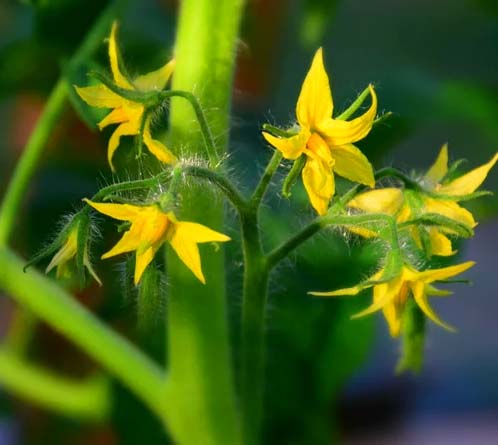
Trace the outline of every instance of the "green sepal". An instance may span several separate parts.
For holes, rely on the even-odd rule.
[[[87,211],[83,211],[76,216],[78,225],[77,240],[76,263],[77,272],[80,288],[84,288],[86,283],[85,266],[85,258],[87,253],[86,251],[89,239],[90,219],[89,213]]]
[[[291,189],[298,177],[301,173],[304,166],[306,162],[306,155],[301,155],[298,159],[294,161],[293,165],[289,173],[286,177],[283,183],[282,190],[282,195],[286,198],[290,198],[291,194]]]
[[[343,112],[338,116],[334,119],[339,120],[345,120],[347,119],[354,114],[363,103],[365,101],[369,94],[369,86],[362,91],[354,102]]]
[[[467,162],[467,160],[465,159],[458,159],[450,165],[447,172],[441,182],[444,185],[449,183],[456,179],[460,176],[462,175],[462,173],[459,169],[459,167],[463,164]]]
[[[464,201],[476,199],[485,196],[492,196],[494,192],[484,190],[462,195],[448,195],[442,194],[435,192],[426,192],[426,194],[432,198],[443,200],[461,202],[459,201]]]
[[[415,302],[413,298],[409,298],[404,309],[402,317],[402,342],[401,355],[396,366],[396,373],[400,374],[404,372],[411,371],[417,375],[422,368],[424,356],[425,332],[425,327],[426,319],[422,311]]]
[[[295,131],[285,130],[277,127],[270,124],[265,123],[264,125],[263,123],[263,130],[264,130],[273,135],[279,137],[285,138],[289,138],[294,136],[299,133]]]
[[[464,224],[458,223],[457,221],[436,213],[427,213],[418,217],[405,222],[398,225],[401,228],[406,227],[410,225],[414,225],[437,226],[444,227],[453,231],[459,236],[465,238],[471,238],[474,234],[474,230],[468,226]]]

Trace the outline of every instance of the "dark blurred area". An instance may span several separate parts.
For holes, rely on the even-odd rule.
[[[459,259],[477,261],[477,266],[467,274],[474,285],[452,284],[455,296],[434,303],[440,316],[460,329],[456,336],[429,324],[424,368],[420,375],[395,376],[394,369],[400,345],[390,337],[380,314],[351,322],[348,317],[368,304],[363,298],[323,300],[309,297],[306,291],[349,285],[375,268],[379,248],[331,231],[308,243],[274,274],[268,321],[269,348],[266,443],[277,445],[318,445],[332,443],[351,445],[431,444],[490,445],[498,443],[498,294],[494,274],[498,272],[498,196],[469,203],[479,222],[475,238],[459,246]],[[249,0],[242,31],[235,84],[230,157],[235,177],[248,188],[254,185],[270,153],[259,133],[264,122],[285,126],[293,122],[296,98],[315,49],[322,45],[337,112],[346,108],[370,81],[376,85],[380,111],[393,111],[393,116],[358,144],[377,167],[388,165],[423,171],[433,162],[441,145],[448,141],[451,159],[466,158],[469,169],[486,162],[498,149],[498,3],[494,0],[271,0]],[[3,192],[16,161],[64,64],[106,2],[94,0],[4,1],[0,5],[0,188]],[[13,246],[27,258],[51,238],[59,217],[78,207],[82,197],[89,196],[111,179],[106,162],[106,142],[109,134],[88,126],[70,104],[52,136],[16,227]],[[159,424],[128,391],[115,382],[112,419],[95,424],[64,418],[0,391],[0,445],[83,444],[112,445],[169,443]],[[130,1],[122,22],[120,45],[133,72],[147,72],[172,53],[177,5],[173,0]],[[96,265],[107,284],[101,289],[94,285],[76,296],[122,333],[141,345],[150,354],[160,360],[163,346],[153,331],[145,335],[137,330],[134,295],[123,296],[120,280],[125,264]],[[96,366],[46,326],[36,326],[36,339],[26,352],[32,359],[76,377]],[[291,203],[277,197],[265,207],[266,243],[276,243],[313,216],[304,206],[303,194],[297,191]],[[228,251],[231,315],[234,332],[238,320],[239,300],[240,252]],[[0,335],[4,334],[16,310],[7,297],[0,294]],[[92,64],[106,68],[106,48],[103,43]],[[484,189],[497,190],[498,171],[492,171]],[[86,83],[83,71],[74,82]]]

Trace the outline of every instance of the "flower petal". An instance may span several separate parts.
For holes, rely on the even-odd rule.
[[[49,273],[54,267],[63,265],[76,256],[77,248],[77,229],[71,231],[66,241],[62,247],[58,251],[54,256],[44,272]]]
[[[429,169],[425,176],[426,181],[433,186],[441,182],[441,181],[447,173],[448,169],[448,149],[447,144],[444,144],[441,149],[437,158],[433,165]]]
[[[444,280],[450,278],[459,274],[467,270],[476,264],[474,261],[470,261],[463,263],[443,268],[435,269],[430,269],[420,272],[415,272],[415,280],[426,283],[430,283],[439,280]]]
[[[330,201],[335,191],[335,184],[333,174],[324,162],[308,157],[308,158],[302,172],[302,179],[309,198],[312,205],[319,215],[324,215],[327,211]]]
[[[262,133],[266,141],[281,152],[284,158],[292,160],[296,159],[302,154],[303,150],[306,146],[306,143],[309,137],[309,132],[305,131],[301,131],[300,133],[296,135],[289,138],[282,138],[276,137],[266,132]]]
[[[471,228],[475,227],[477,224],[474,219],[472,213],[462,207],[457,202],[446,200],[440,200],[427,197],[423,197],[424,211],[428,213],[434,213],[439,214],[454,220]]]
[[[424,283],[420,282],[416,282],[411,285],[412,292],[415,300],[417,304],[424,313],[429,318],[434,322],[444,328],[455,333],[456,329],[442,321],[432,308],[429,303],[427,297],[425,293],[425,288]]]
[[[438,190],[439,193],[454,196],[464,195],[472,193],[483,183],[492,167],[493,167],[498,160],[498,153],[496,153],[492,159],[487,163],[463,175],[446,185],[441,186]]]
[[[141,233],[143,224],[139,223],[132,224],[132,226],[112,248],[107,252],[102,255],[101,259],[105,259],[125,253],[133,251],[137,249],[142,245],[143,241],[141,238]]]
[[[452,244],[450,239],[439,231],[437,227],[431,227],[429,230],[429,235],[431,250],[432,255],[445,256],[450,256],[456,253],[456,251],[452,249]]]
[[[354,296],[370,286],[366,286],[362,283],[358,284],[358,285],[348,288],[339,289],[339,290],[323,292],[315,291],[308,292],[310,295],[327,297],[330,296]]]
[[[112,111],[103,119],[97,124],[100,130],[109,125],[126,122],[129,118],[123,107],[118,107]]]
[[[85,87],[79,87],[75,86],[76,91],[79,96],[87,103],[91,106],[95,107],[106,108],[116,108],[122,105],[125,99],[112,91],[103,84],[98,84],[100,85]]]
[[[388,325],[390,335],[394,338],[400,337],[401,329],[401,324],[402,320],[401,313],[399,306],[393,303],[389,303],[384,306],[382,310],[385,318]]]
[[[296,116],[300,126],[310,129],[316,128],[324,121],[331,118],[333,110],[333,103],[331,91],[329,83],[329,79],[324,67],[323,60],[322,48],[319,48],[315,54],[310,68],[302,85],[301,90],[296,107]]]
[[[145,91],[159,91],[163,90],[166,85],[171,77],[175,67],[176,63],[175,59],[172,59],[163,66],[156,70],[143,75],[139,76],[133,80],[133,83],[138,90]]]
[[[372,99],[372,103],[369,109],[362,115],[350,121],[339,120],[335,119],[329,119],[321,123],[318,129],[319,133],[323,136],[330,147],[335,146],[340,146],[356,142],[362,139],[370,132],[377,113],[377,99],[374,88],[370,84],[369,88]]]
[[[393,215],[397,213],[403,204],[404,200],[402,190],[395,188],[385,188],[368,191],[360,194],[347,203],[348,207],[359,209],[367,213],[385,213],[391,215]]]
[[[357,182],[363,184],[373,187],[375,186],[375,180],[372,166],[366,157],[358,148],[351,144],[340,146],[335,146],[331,147],[332,156],[335,161],[333,168],[337,174],[353,182]]]
[[[202,271],[200,255],[198,247],[196,243],[190,240],[188,236],[181,229],[180,232],[175,231],[169,241],[172,247],[182,261],[204,285],[206,281]]]
[[[160,161],[167,164],[173,164],[177,162],[176,157],[168,150],[166,146],[159,141],[152,138],[150,130],[150,118],[147,118],[144,128],[143,137],[144,142],[150,152]]]
[[[132,221],[143,211],[144,207],[127,204],[100,203],[94,202],[86,198],[82,200],[95,209],[99,212],[103,214],[119,220],[126,221]]]
[[[184,221],[179,221],[175,224],[176,228],[176,234],[182,237],[188,238],[192,242],[196,243],[219,242],[226,242],[232,240],[228,236],[197,223]]]
[[[126,89],[133,90],[134,88],[127,78],[127,77],[122,74],[119,67],[120,57],[119,51],[116,40],[117,28],[118,26],[116,20],[112,25],[111,34],[109,40],[109,46],[108,50],[109,54],[111,69],[115,83],[120,87]]]
[[[148,265],[150,264],[154,257],[160,245],[154,246],[150,246],[142,251],[137,249],[135,264],[134,283],[136,286],[139,282],[143,273]]]
[[[138,134],[139,130],[134,122],[125,122],[118,126],[111,136],[109,140],[108,147],[108,160],[110,167],[114,172],[115,170],[112,160],[114,154],[119,145],[121,136],[132,136]]]

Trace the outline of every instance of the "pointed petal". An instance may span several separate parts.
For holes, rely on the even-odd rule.
[[[316,159],[308,158],[302,172],[302,177],[304,185],[313,208],[317,211],[319,215],[324,215],[327,211],[330,201],[335,191],[335,185],[333,173],[330,170],[324,163]]]
[[[101,213],[116,219],[124,221],[132,221],[143,211],[144,207],[139,206],[135,206],[128,204],[99,203],[93,202],[85,198],[82,200]]]
[[[374,286],[373,293],[374,296],[373,303],[368,307],[362,311],[352,316],[351,318],[354,319],[366,316],[378,311],[384,308],[388,304],[392,303],[393,301],[399,293],[403,283],[402,277],[398,277],[393,280],[387,283],[379,284]]]
[[[452,249],[452,244],[449,238],[443,234],[435,227],[431,227],[429,230],[429,235],[431,248],[431,252],[433,255],[444,256],[451,256],[457,252]]]
[[[425,175],[425,178],[430,184],[435,185],[441,182],[441,181],[447,173],[448,169],[448,148],[446,143],[442,147],[436,160]]]
[[[219,232],[213,230],[203,225],[192,222],[180,221],[175,224],[176,228],[176,234],[181,237],[188,238],[191,242],[196,243],[219,242],[226,242],[231,240],[231,238]]]
[[[262,133],[266,141],[281,152],[284,158],[291,160],[297,159],[303,152],[303,150],[306,146],[306,143],[309,137],[309,132],[303,131],[296,135],[289,138],[282,138],[276,137],[266,132]]]
[[[143,75],[139,76],[133,80],[133,83],[138,90],[145,91],[151,91],[155,90],[159,91],[163,90],[166,85],[171,77],[175,67],[176,63],[175,59],[172,59],[163,66],[156,70]]]
[[[371,130],[377,111],[377,99],[374,88],[370,84],[369,88],[372,99],[372,103],[369,109],[362,115],[349,121],[333,119],[329,119],[318,126],[318,130],[325,139],[327,143],[330,147],[335,146],[340,146],[356,142],[364,138]]]
[[[401,327],[402,319],[401,314],[397,307],[393,302],[384,306],[382,310],[385,318],[388,325],[390,335],[394,338],[398,338],[401,332]]]
[[[348,203],[348,207],[359,209],[367,213],[385,213],[391,215],[393,215],[397,213],[401,207],[404,201],[402,190],[395,188],[385,188],[383,189],[379,189],[366,192],[358,195]]]
[[[473,217],[472,213],[462,207],[457,202],[446,200],[441,200],[425,197],[423,198],[424,206],[424,211],[430,213],[434,213],[442,215],[454,220],[471,228],[475,227],[476,223]]]
[[[137,286],[139,282],[143,273],[147,267],[153,259],[160,245],[154,247],[150,246],[143,251],[137,250],[135,263],[134,284]]]
[[[363,184],[373,187],[375,186],[375,180],[372,166],[366,157],[358,148],[351,144],[347,144],[347,145],[331,147],[331,153],[335,163],[333,167],[335,173],[353,182],[357,182]]]
[[[361,283],[359,285],[348,288],[345,288],[333,291],[324,292],[314,291],[308,292],[310,295],[326,297],[333,296],[355,296],[363,290],[369,287],[364,285],[365,284]]]
[[[112,111],[103,119],[97,124],[100,130],[109,125],[120,123],[128,121],[128,116],[125,111],[123,107],[118,107]]]
[[[467,270],[476,264],[474,261],[470,261],[463,263],[443,268],[435,269],[431,269],[420,272],[416,272],[416,280],[421,282],[428,283],[439,280],[444,280],[450,278],[459,274]]]
[[[108,161],[110,166],[113,171],[115,170],[112,160],[114,154],[118,147],[122,136],[132,136],[138,134],[139,129],[131,122],[127,122],[118,126],[111,136],[109,140],[108,147]]]
[[[121,72],[119,66],[120,60],[120,56],[116,38],[117,30],[118,26],[116,20],[112,26],[111,34],[109,40],[109,46],[108,50],[109,54],[111,69],[115,83],[122,88],[131,90],[135,88],[133,86],[129,81]]]
[[[296,114],[299,125],[308,129],[317,127],[324,121],[331,118],[333,110],[333,101],[328,76],[324,68],[323,59],[322,48],[319,48],[315,54],[310,68],[303,83],[296,107]]]
[[[450,331],[455,332],[456,329],[442,321],[432,308],[429,303],[427,297],[425,293],[424,283],[420,282],[415,282],[417,283],[413,283],[411,287],[414,298],[417,304],[424,313],[429,318],[434,322],[444,328]]]
[[[133,251],[138,249],[143,246],[143,241],[141,235],[142,224],[137,225],[133,224],[129,231],[125,232],[123,236],[113,248],[107,252],[102,255],[101,259],[105,259],[125,253]]]
[[[122,105],[125,99],[120,96],[112,91],[103,84],[98,84],[100,85],[85,87],[79,87],[75,86],[76,91],[79,96],[87,103],[91,106],[95,107],[106,108],[116,108]]]
[[[144,128],[143,139],[145,144],[150,152],[160,161],[167,164],[173,164],[177,162],[176,157],[168,150],[164,144],[157,140],[152,138],[150,130],[150,116],[146,121]]]
[[[463,175],[446,185],[441,186],[438,190],[439,193],[453,196],[464,195],[472,193],[483,183],[492,167],[493,167],[498,160],[498,153],[496,153],[492,159],[487,163]]]
[[[200,255],[198,247],[196,243],[191,241],[188,237],[185,237],[183,231],[175,232],[169,241],[172,247],[182,261],[204,285],[206,283],[202,270]]]

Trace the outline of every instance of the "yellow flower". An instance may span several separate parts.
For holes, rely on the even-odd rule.
[[[108,149],[108,159],[110,166],[114,170],[112,160],[114,153],[119,145],[121,136],[130,136],[139,135],[143,129],[143,139],[146,146],[153,155],[162,162],[169,164],[176,162],[175,156],[160,141],[153,139],[150,131],[151,113],[146,113],[144,104],[127,99],[112,91],[103,84],[88,87],[74,87],[81,98],[91,106],[113,109],[98,125],[100,129],[112,124],[119,124],[109,140]],[[116,41],[117,25],[115,21],[112,27],[108,49],[112,74],[115,84],[119,87],[126,90],[143,92],[160,91],[166,86],[173,72],[175,65],[175,60],[173,59],[157,70],[137,77],[131,81],[121,72],[119,65],[119,52]]]
[[[282,138],[263,132],[264,138],[282,153],[286,159],[294,160],[304,154],[307,158],[302,173],[303,182],[311,203],[320,216],[327,212],[329,202],[335,191],[334,173],[353,181],[373,187],[375,183],[372,167],[368,160],[359,149],[351,144],[364,138],[370,131],[377,112],[377,99],[373,86],[369,86],[372,102],[371,106],[362,116],[348,121],[332,118],[333,103],[329,80],[323,64],[322,48],[315,55],[310,69],[304,81],[296,107],[296,115],[300,130],[298,134],[287,138]]]
[[[477,225],[472,213],[458,204],[459,198],[472,193],[483,183],[491,169],[498,160],[498,153],[487,163],[459,177],[448,182],[444,182],[444,178],[448,172],[448,148],[444,144],[435,162],[430,168],[423,178],[422,185],[427,191],[448,196],[454,199],[441,199],[423,194],[419,195],[421,205],[419,209],[415,209],[411,206],[402,190],[394,188],[388,188],[369,191],[359,195],[349,202],[347,206],[371,213],[385,213],[396,216],[397,222],[401,223],[426,213],[439,214],[471,228]],[[429,227],[428,232],[432,255],[447,256],[454,254],[451,242],[447,235],[454,234],[449,228]],[[364,236],[374,236],[373,232],[360,228],[355,228],[354,231]],[[412,233],[417,243],[421,245],[418,229],[412,227]]]
[[[127,252],[136,251],[136,259],[134,279],[135,284],[138,284],[145,269],[152,260],[155,254],[164,242],[168,242],[183,262],[204,285],[205,280],[202,270],[199,250],[197,244],[209,242],[223,242],[230,241],[229,237],[200,224],[192,222],[178,221],[172,212],[164,213],[157,205],[139,206],[124,204],[98,203],[85,199],[86,202],[98,211],[115,219],[132,222],[130,228],[113,248],[101,257],[104,259]]]
[[[46,273],[49,273],[52,269],[56,267],[56,277],[59,278],[70,276],[69,264],[75,257],[77,253],[78,241],[79,224],[74,224],[67,237],[65,242],[54,256],[46,269]],[[86,244],[83,259],[83,264],[92,276],[100,285],[102,284],[99,278],[95,272],[90,262]]]
[[[363,317],[382,309],[390,330],[391,336],[398,337],[401,330],[402,315],[407,301],[411,295],[424,314],[437,324],[451,331],[455,331],[452,327],[442,321],[431,307],[428,301],[428,296],[448,296],[452,292],[438,289],[431,284],[435,281],[448,279],[465,271],[474,265],[474,262],[470,261],[461,264],[443,268],[421,271],[416,270],[406,264],[402,268],[400,274],[387,282],[376,284],[371,283],[381,280],[385,269],[381,270],[364,283],[353,287],[329,292],[310,292],[310,294],[318,296],[351,296],[356,295],[364,289],[373,287],[373,304],[366,309],[355,315],[351,318]]]

